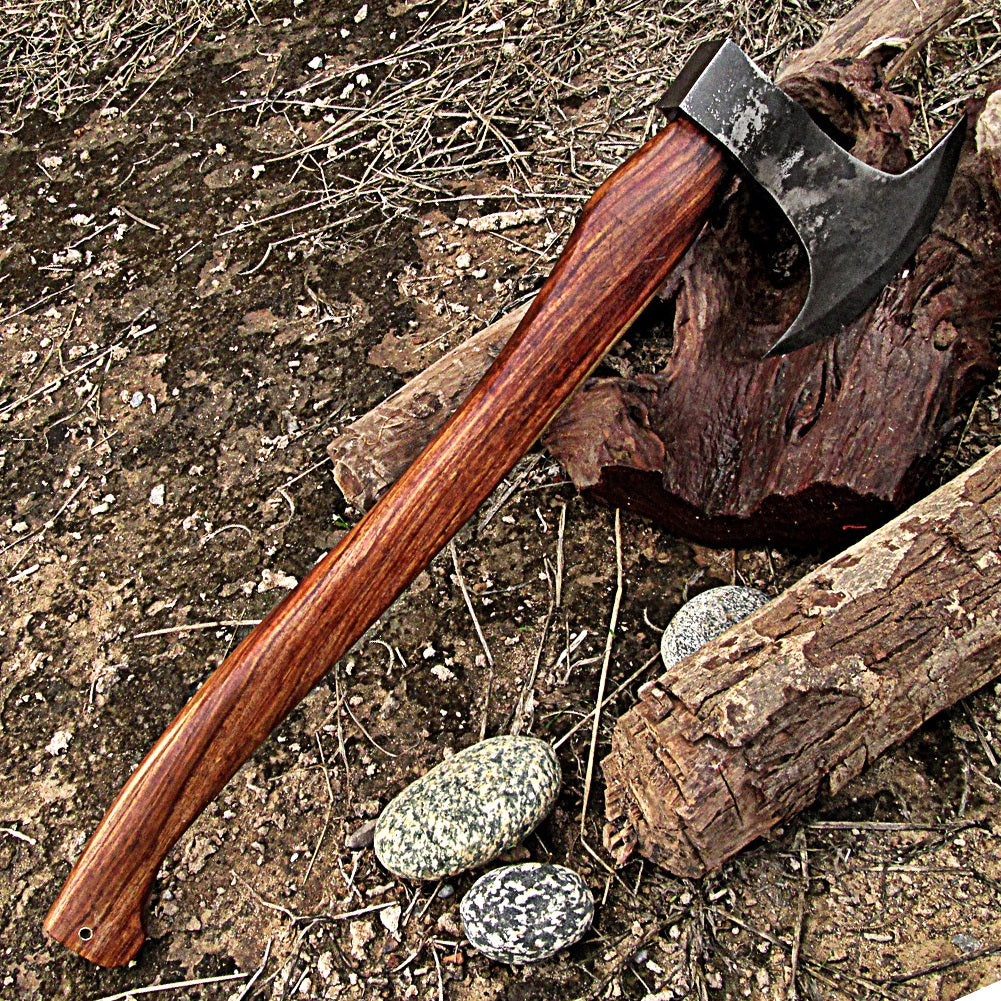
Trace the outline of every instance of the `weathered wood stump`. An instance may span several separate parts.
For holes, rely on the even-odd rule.
[[[671,286],[675,339],[666,370],[637,379],[596,379],[585,385],[551,426],[543,442],[568,471],[577,487],[599,501],[641,512],[685,536],[717,546],[767,542],[814,546],[878,525],[919,496],[923,475],[945,436],[957,425],[963,400],[996,371],[987,342],[992,322],[1001,312],[1001,278],[995,245],[1001,230],[1000,178],[972,131],[955,184],[914,264],[893,282],[872,308],[836,338],[763,363],[760,356],[787,327],[800,307],[805,280],[797,246],[782,218],[753,185],[738,182]],[[911,109],[885,86],[884,71],[892,53],[872,40],[927,38],[959,12],[955,4],[921,5],[866,2],[837,24],[815,47],[799,55],[779,77],[784,89],[853,142],[854,154],[889,172],[900,172],[911,163],[904,144],[911,125]]]
[[[839,337],[766,363],[759,358],[797,312],[806,283],[797,243],[777,210],[751,186],[737,181],[656,308],[674,323],[674,349],[666,370],[629,379],[589,380],[548,429],[542,441],[565,467],[578,488],[597,500],[643,513],[680,534],[717,546],[767,542],[818,545],[879,524],[919,495],[923,473],[958,420],[964,399],[995,372],[987,341],[992,322],[1001,310],[1001,276],[995,245],[1001,222],[997,167],[972,132],[952,192],[913,266],[897,279],[868,313]],[[861,159],[896,172],[911,162],[904,143],[912,120],[907,104],[883,85],[892,52],[927,39],[960,14],[961,6],[942,0],[916,7],[909,0],[865,1],[832,28],[819,44],[794,58],[780,77],[783,87],[849,137]],[[506,317],[442,359],[336,439],[329,448],[338,482],[351,504],[365,509],[420,451],[500,348],[510,319]]]
[[[702,876],[820,796],[834,793],[883,751],[906,738],[926,720],[1001,675],[1001,448],[864,540],[823,565],[760,610],[643,688],[638,704],[620,718],[613,733],[611,751],[602,764],[606,785],[606,846],[620,863],[635,849],[678,875]]]

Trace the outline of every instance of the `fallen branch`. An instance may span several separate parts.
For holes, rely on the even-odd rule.
[[[606,781],[606,845],[620,864],[635,850],[679,875],[700,876],[719,867],[739,850],[821,796],[832,796],[882,752],[904,740],[927,720],[1001,675],[1001,451],[999,447],[971,468],[862,541],[826,563],[756,613],[642,689],[639,702],[618,721],[603,769]]]
[[[333,462],[335,480],[348,502],[358,510],[367,510],[411,463],[479,380],[510,337],[527,308],[527,304],[485,328],[445,355],[383,402],[353,423],[328,446],[328,454]]]

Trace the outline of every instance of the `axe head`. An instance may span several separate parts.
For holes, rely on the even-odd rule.
[[[839,332],[843,326],[858,317],[909,259],[928,232],[952,180],[965,137],[965,118],[925,157],[902,175],[888,174],[863,163],[829,137],[799,104],[774,85],[732,41],[708,41],[698,48],[660,104],[669,115],[684,114],[732,154],[745,171],[772,196],[791,223],[805,249],[809,270],[809,290],[799,315],[765,357],[782,354]]]

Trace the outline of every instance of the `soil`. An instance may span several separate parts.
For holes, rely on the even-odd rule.
[[[529,455],[456,539],[456,553],[493,666],[469,614],[447,549],[271,737],[169,855],[150,902],[149,939],[135,962],[112,972],[91,966],[45,937],[40,924],[71,863],[117,790],[188,697],[248,629],[331,547],[357,515],[341,499],[324,456],[326,441],[434,357],[532,291],[573,218],[578,201],[553,199],[545,216],[500,234],[469,230],[461,217],[513,208],[509,175],[496,167],[466,176],[460,201],[435,200],[384,219],[370,205],[352,225],[278,243],[329,222],[322,206],[266,226],[253,222],[317,198],[296,157],[275,158],[317,137],[316,116],[243,103],[310,78],[318,52],[362,64],[380,58],[427,20],[427,8],[293,4],[272,6],[197,38],[164,74],[153,65],[112,108],[95,101],[54,120],[38,113],[0,141],[4,183],[0,211],[0,543],[7,614],[0,630],[0,736],[4,797],[0,812],[0,998],[99,998],[158,983],[186,998],[767,998],[953,998],[1001,977],[998,690],[985,690],[931,723],[850,786],[702,882],[679,880],[637,859],[613,872],[603,848],[600,774],[579,827],[590,738],[587,725],[559,748],[565,783],[556,811],[511,857],[562,862],[585,875],[599,904],[594,929],[559,961],[512,970],[468,950],[458,923],[458,903],[473,874],[439,885],[410,885],[381,870],[370,849],[344,843],[407,783],[451,751],[512,727],[556,740],[592,710],[617,580],[613,513],[582,503],[544,453]],[[609,690],[647,665],[604,713],[598,753],[641,682],[656,676],[660,631],[685,597],[716,583],[746,583],[776,593],[829,553],[706,550],[626,515],[621,518],[622,604],[609,667]],[[998,441],[998,389],[991,386],[941,459],[945,477]],[[618,370],[657,355],[658,316],[647,315],[608,364]],[[584,192],[576,163],[570,190],[547,163],[549,192]],[[814,4],[829,19],[845,4]],[[364,174],[364,150],[345,169]]]

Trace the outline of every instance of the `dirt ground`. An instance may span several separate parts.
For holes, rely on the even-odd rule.
[[[213,666],[357,519],[336,490],[324,449],[331,437],[432,359],[532,293],[569,229],[581,199],[656,119],[651,107],[698,32],[729,30],[771,67],[850,4],[781,2],[765,7],[630,3],[613,11],[569,2],[432,5],[298,1],[230,10],[98,98],[12,116],[0,138],[0,526],[5,619],[0,627],[0,998],[125,998],[129,989],[176,984],[157,996],[213,999],[414,998],[484,1001],[491,998],[950,999],[1001,977],[1000,689],[988,688],[933,721],[847,788],[703,881],[682,881],[637,859],[613,872],[603,849],[600,775],[578,835],[590,728],[560,745],[565,784],[554,815],[512,856],[565,863],[585,875],[599,904],[594,929],[561,959],[521,970],[490,963],[463,943],[457,905],[472,875],[441,885],[408,885],[380,869],[370,849],[351,851],[344,841],[418,773],[480,735],[506,732],[527,694],[529,731],[557,740],[592,709],[617,579],[613,513],[585,505],[542,452],[527,457],[456,540],[457,567],[447,549],[268,740],[170,854],[153,891],[147,942],[136,961],[113,972],[93,967],[46,938],[40,924],[80,847],[127,776]],[[612,723],[656,671],[659,632],[687,593],[734,580],[776,593],[827,554],[704,549],[622,516],[623,600],[608,686],[638,676],[604,712],[599,755]],[[997,67],[997,16],[961,24],[907,83],[916,94],[971,92]],[[1000,441],[998,386],[984,390],[939,463],[945,479]],[[511,231],[475,233],[461,219],[507,208],[544,209]],[[657,355],[654,317],[607,364],[620,369]],[[563,551],[562,603],[551,615],[558,551]],[[507,96],[495,106],[460,96],[491,94],[501,80]],[[460,572],[484,635],[482,644],[459,587]],[[943,119],[956,111],[947,95],[931,108]]]

